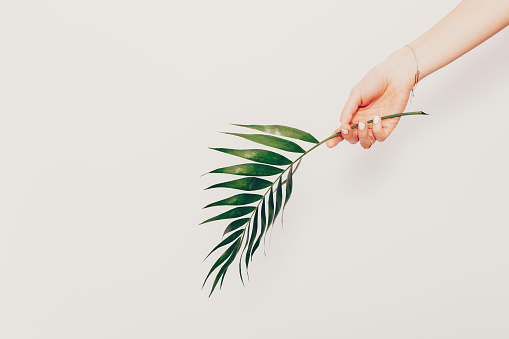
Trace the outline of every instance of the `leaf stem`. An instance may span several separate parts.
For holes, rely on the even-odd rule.
[[[316,144],[307,151],[303,153],[296,159],[276,178],[271,186],[267,190],[265,194],[264,194],[250,218],[257,212],[259,206],[265,197],[270,191],[274,185],[278,182],[279,178],[294,164],[302,158],[313,150],[327,141],[342,134],[339,132],[332,135]],[[410,115],[429,115],[422,111],[417,111],[415,112],[411,112],[399,113],[381,117],[381,120]],[[351,129],[355,129],[358,128],[358,124],[351,126]],[[369,123],[373,123],[373,119],[366,122]]]

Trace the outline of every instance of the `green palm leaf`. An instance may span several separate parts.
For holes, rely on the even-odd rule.
[[[311,134],[295,128],[279,125],[234,125],[257,130],[272,135],[229,133],[269,147],[301,154],[293,161],[282,155],[271,151],[259,149],[245,149],[211,148],[215,150],[246,159],[255,163],[240,164],[217,169],[209,172],[244,176],[243,178],[216,184],[206,188],[226,188],[250,191],[266,189],[265,194],[258,194],[242,193],[208,204],[205,208],[220,206],[239,206],[206,220],[200,224],[227,219],[237,219],[230,223],[224,231],[223,236],[230,234],[213,248],[207,257],[221,247],[230,245],[216,261],[205,278],[204,285],[213,272],[219,268],[211,288],[210,296],[219,283],[221,287],[227,270],[240,252],[239,271],[242,282],[242,262],[247,270],[254,254],[261,244],[262,238],[265,242],[268,231],[281,212],[281,218],[292,194],[293,188],[293,177],[304,156],[328,140],[342,134],[337,133],[319,142]],[[315,144],[306,151],[293,142],[273,135],[296,139]],[[409,112],[390,115],[381,118],[382,120],[409,115],[425,115],[425,112]],[[275,179],[271,181],[257,177],[273,175],[278,175]],[[257,202],[257,206],[243,206]],[[283,176],[286,172],[286,178],[283,182]],[[245,259],[241,259],[245,251]],[[359,127],[355,124],[352,129]],[[244,243],[242,252],[239,251]],[[282,168],[273,166],[287,166]],[[369,119],[368,124],[373,122]]]

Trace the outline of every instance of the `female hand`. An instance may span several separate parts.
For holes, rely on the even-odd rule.
[[[410,93],[415,81],[416,66],[414,57],[411,48],[406,46],[390,56],[383,62],[368,72],[360,82],[353,88],[341,114],[340,125],[333,133],[337,133],[341,130],[341,135],[327,141],[326,145],[330,148],[334,147],[344,139],[353,144],[359,142],[364,149],[369,149],[376,140],[382,142],[389,136],[399,121],[400,117],[383,120],[379,119],[384,116],[403,112],[408,101]],[[373,119],[373,126],[368,126],[367,121]],[[359,124],[358,129],[351,129],[351,125]]]

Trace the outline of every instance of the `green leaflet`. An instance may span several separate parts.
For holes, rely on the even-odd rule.
[[[238,252],[238,245],[240,241],[240,239],[238,239],[235,243],[230,246],[217,260],[214,264],[206,277],[202,287],[202,289],[207,280],[213,271],[230,257],[234,252],[236,249]]]
[[[264,198],[261,203],[260,225],[261,226],[259,235],[253,246],[251,257],[259,246],[266,227],[266,222],[265,203],[265,198]]]
[[[266,233],[274,221],[274,195],[271,186],[269,194],[268,207],[267,205],[268,213],[268,218],[267,220]]]
[[[231,133],[225,132],[225,134],[228,134],[241,137],[251,141],[271,147],[279,149],[290,152],[299,153],[303,153],[306,151],[297,144],[291,141],[284,139],[268,135],[254,134],[249,134]]]
[[[238,207],[230,210],[219,215],[209,219],[201,223],[200,225],[210,222],[225,219],[230,219],[240,217],[246,215],[250,213],[256,209],[256,207],[252,206],[246,206],[242,207]]]
[[[274,222],[277,217],[279,213],[282,206],[283,197],[282,193],[282,189],[281,176],[279,179],[278,186],[276,190],[276,202],[274,216]]]
[[[300,159],[296,162],[296,166],[294,161],[294,164],[293,162],[291,166],[294,167],[292,175],[293,176],[298,169],[302,161],[302,158]],[[287,183],[288,178],[283,181],[283,185]]]
[[[223,236],[230,232],[231,232],[241,227],[249,222],[250,218],[241,218],[243,219],[238,219],[230,223],[225,230],[223,234]]]
[[[288,171],[288,173],[286,183],[286,188],[284,208],[288,202],[291,196],[292,191],[293,187],[293,169],[291,165],[290,168]]]
[[[226,167],[217,169],[208,173],[221,173],[237,175],[252,176],[270,176],[282,173],[283,169],[277,167],[261,164],[246,163],[248,164],[243,164]]]
[[[269,187],[273,184],[269,181],[255,177],[247,177],[243,178],[213,185],[205,189],[218,188],[229,188],[247,191],[251,191],[258,190]]]
[[[254,213],[254,217],[253,222],[252,224],[253,228],[251,232],[249,243],[249,246],[247,250],[245,259],[246,271],[247,272],[249,264],[250,257],[252,254],[252,250],[255,238],[256,238],[258,225],[258,214],[256,210]]]
[[[297,139],[308,142],[315,143],[320,142],[314,137],[310,134],[301,130],[295,128],[279,125],[252,125],[232,124],[237,126],[250,128],[270,134],[282,136]]]
[[[282,224],[283,226],[283,221],[284,211],[287,204],[291,196],[292,191],[293,187],[293,165],[291,165],[288,171],[287,179],[285,180],[286,184],[285,201],[283,206],[283,210],[281,216]]]
[[[209,296],[210,297],[214,290],[220,278],[221,280],[221,285],[227,270],[235,258],[238,251],[240,249],[241,239],[239,239],[230,247],[233,247],[231,254],[227,256],[228,259],[219,271],[215,279],[210,293]],[[206,281],[207,280],[205,280],[204,285]],[[211,271],[209,274],[210,275]]]
[[[230,243],[240,237],[244,230],[238,230],[219,243],[216,247],[214,247],[212,251],[206,256],[204,260],[217,249],[221,247]]]
[[[243,194],[238,194],[228,198],[217,201],[206,206],[203,208],[215,207],[213,206],[234,205],[245,205],[258,201],[263,198],[263,196],[258,194],[242,193]]]
[[[242,149],[242,150],[223,148],[210,148],[215,150],[247,159],[252,161],[271,165],[275,165],[279,166],[288,165],[292,163],[288,158],[277,153],[271,151],[256,149]]]
[[[242,256],[248,245],[250,234],[251,223],[250,225],[249,223],[246,231],[242,239],[244,238],[245,235],[246,239],[244,247],[240,255],[239,262],[239,275],[243,286],[245,286],[244,284],[242,272]],[[242,245],[242,241],[244,240],[240,240]]]

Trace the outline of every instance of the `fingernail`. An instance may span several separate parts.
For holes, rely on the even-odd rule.
[[[348,134],[348,130],[342,128],[341,130],[343,135],[344,135]]]
[[[380,117],[377,115],[375,115],[373,120],[375,124],[378,124],[380,121]]]
[[[360,130],[364,130],[365,128],[365,124],[363,122],[359,122],[358,125],[358,126]]]

